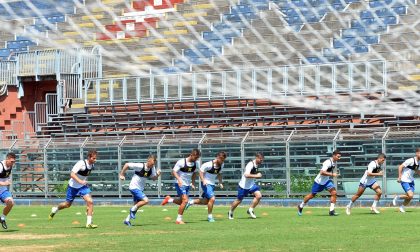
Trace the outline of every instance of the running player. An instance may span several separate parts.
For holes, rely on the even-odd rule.
[[[321,169],[319,173],[315,179],[312,188],[312,192],[304,197],[304,199],[302,203],[298,205],[298,215],[300,216],[302,215],[302,211],[307,202],[316,196],[317,193],[321,192],[325,189],[329,191],[331,195],[330,200],[330,204],[329,215],[334,216],[339,215],[335,211],[335,206],[337,195],[336,189],[331,177],[337,177],[339,174],[333,171],[337,168],[337,162],[341,157],[341,153],[339,150],[335,150],[332,154],[332,157],[326,160],[323,164]]]
[[[216,183],[216,177],[218,180],[219,188],[223,189],[222,178],[221,170],[223,169],[225,160],[227,155],[224,151],[217,152],[217,154],[215,159],[211,161],[207,162],[202,165],[200,169],[199,174],[201,181],[201,185],[203,192],[201,199],[192,199],[188,202],[186,206],[186,210],[192,205],[196,204],[203,205],[208,205],[208,222],[215,222],[212,213],[213,208],[215,200],[215,196],[214,192]]]
[[[12,195],[9,191],[9,186],[11,185],[11,181],[10,177],[11,173],[13,167],[16,162],[16,155],[13,153],[9,153],[6,155],[6,159],[0,162],[0,199],[3,203],[7,204],[6,205],[3,210],[3,214],[1,216],[0,220],[1,224],[4,229],[7,229],[6,218],[6,217],[14,206],[14,201]]]
[[[371,212],[375,214],[381,213],[376,208],[382,194],[381,188],[377,182],[375,176],[383,176],[383,172],[381,166],[385,162],[386,158],[385,154],[382,153],[377,156],[376,160],[370,162],[362,178],[361,178],[358,190],[346,207],[346,214],[350,216],[353,204],[364,192],[366,188],[370,188],[375,191],[376,195],[374,196],[374,200],[371,208]]]
[[[238,186],[238,193],[237,198],[231,205],[231,207],[228,213],[228,217],[231,221],[233,218],[233,214],[234,210],[240,205],[244,197],[245,197],[249,194],[253,194],[254,198],[247,212],[251,218],[256,219],[256,214],[255,216],[254,210],[261,200],[262,196],[259,186],[255,184],[255,179],[261,178],[262,174],[259,172],[258,167],[263,163],[264,159],[264,155],[261,153],[256,153],[255,159],[250,161],[246,166],[243,174]]]
[[[180,159],[175,165],[172,171],[172,173],[175,178],[175,187],[179,198],[175,199],[171,198],[170,196],[166,196],[160,205],[164,205],[172,202],[179,205],[178,214],[176,221],[176,224],[185,224],[183,220],[183,215],[184,211],[189,199],[189,192],[190,188],[195,189],[196,169],[200,167],[198,160],[201,154],[198,149],[193,149],[190,155],[186,158]]]
[[[125,180],[125,173],[129,168],[134,169],[134,174],[131,180],[129,187],[130,192],[133,196],[134,205],[130,208],[130,212],[127,217],[124,221],[124,224],[128,226],[132,226],[130,220],[136,218],[136,214],[139,208],[149,203],[148,197],[143,193],[147,178],[154,180],[158,179],[162,171],[155,169],[156,155],[150,155],[148,158],[146,163],[126,163],[123,167],[120,173],[119,177],[121,180]]]
[[[420,148],[416,149],[415,157],[408,159],[398,167],[398,177],[397,182],[400,183],[402,187],[405,192],[405,195],[398,195],[393,198],[393,205],[397,207],[397,200],[400,199],[404,200],[402,204],[400,205],[399,210],[401,213],[405,213],[405,206],[408,206],[410,202],[413,198],[415,189],[414,176],[415,173],[420,174],[419,168],[420,152]]]
[[[61,203],[57,207],[53,207],[49,216],[49,219],[52,220],[55,214],[60,210],[67,208],[71,206],[76,196],[80,196],[85,200],[87,207],[87,219],[86,228],[90,229],[97,228],[97,225],[92,224],[93,206],[93,201],[91,195],[91,191],[88,185],[87,178],[90,174],[93,169],[94,169],[94,165],[97,159],[97,150],[90,150],[87,155],[87,159],[78,161],[74,166],[71,171],[70,176],[71,177],[68,184],[66,195],[66,201]]]

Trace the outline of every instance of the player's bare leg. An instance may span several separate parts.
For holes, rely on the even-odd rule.
[[[378,214],[380,213],[377,209],[377,204],[379,201],[382,195],[382,191],[379,185],[375,184],[372,188],[375,192],[374,200],[372,205],[371,208],[372,213]]]
[[[255,213],[254,212],[254,208],[256,208],[256,207],[259,203],[262,197],[262,195],[260,191],[256,191],[254,194],[254,197],[250,207],[247,212],[251,217],[251,218],[255,219],[256,217]]]
[[[346,207],[346,214],[349,215],[351,214],[351,209],[353,205],[354,202],[362,196],[365,190],[365,188],[361,186],[359,186],[358,190],[354,196],[352,196],[351,201],[349,203]]]
[[[332,216],[336,216],[339,214],[335,213],[335,206],[337,198],[337,192],[335,188],[332,188],[328,190],[330,193],[331,194],[330,199],[330,208],[329,215]]]
[[[92,224],[93,206],[93,200],[90,194],[86,194],[88,195],[83,196],[84,201],[85,199],[87,210],[87,222],[86,227],[89,228],[97,228],[97,225]]]
[[[229,219],[233,219],[233,213],[236,208],[241,204],[242,200],[236,199],[232,202],[231,207],[228,213],[228,217]]]

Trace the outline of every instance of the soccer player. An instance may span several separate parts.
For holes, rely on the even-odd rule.
[[[413,198],[415,189],[414,176],[415,173],[420,174],[419,168],[420,152],[420,148],[416,149],[415,157],[408,159],[398,167],[398,177],[397,182],[400,183],[402,187],[405,192],[405,195],[398,195],[393,198],[393,205],[397,207],[397,200],[400,199],[404,200],[402,204],[400,205],[399,210],[401,213],[405,213],[405,206],[409,205],[410,202]]]
[[[224,162],[227,156],[223,150],[217,153],[215,160],[210,161],[205,163],[200,167],[199,175],[201,180],[201,185],[203,192],[201,199],[192,199],[188,202],[186,206],[186,210],[192,205],[196,204],[203,205],[207,205],[208,209],[208,222],[215,222],[212,213],[213,208],[215,200],[214,192],[216,183],[216,177],[218,180],[219,188],[223,189],[222,178],[221,170],[222,170],[224,166]]]
[[[370,188],[376,192],[373,203],[371,207],[371,212],[375,214],[381,213],[377,209],[377,204],[380,199],[382,192],[380,187],[376,180],[375,176],[383,176],[383,172],[381,166],[385,162],[386,158],[385,154],[382,153],[377,156],[376,160],[370,162],[362,178],[361,178],[358,190],[346,207],[346,214],[350,216],[353,204],[364,192],[366,188]]]
[[[125,180],[125,173],[129,168],[134,169],[135,172],[131,180],[129,187],[130,192],[133,196],[134,205],[130,208],[130,212],[127,217],[124,221],[124,224],[128,226],[132,226],[130,220],[135,219],[138,209],[143,206],[149,203],[147,196],[143,193],[146,182],[148,178],[155,180],[160,176],[161,172],[160,170],[156,170],[155,166],[156,160],[156,156],[151,154],[148,158],[146,163],[126,163],[123,167],[120,173],[119,177],[121,180]]]
[[[264,159],[264,155],[261,153],[256,153],[254,161],[253,159],[246,165],[245,170],[242,176],[238,186],[238,193],[237,198],[231,205],[228,215],[229,220],[233,220],[233,213],[236,208],[240,205],[244,197],[245,197],[249,194],[253,194],[254,198],[247,212],[251,218],[256,219],[256,214],[255,216],[254,209],[259,203],[262,197],[259,186],[255,184],[255,179],[261,178],[262,174],[259,172],[258,167],[263,163]]]
[[[176,224],[185,224],[183,220],[183,215],[184,211],[189,199],[189,192],[190,188],[195,189],[196,169],[199,169],[200,167],[198,160],[201,154],[198,149],[193,149],[190,155],[186,158],[180,159],[175,165],[172,171],[172,173],[175,178],[175,187],[179,198],[175,199],[171,198],[169,195],[165,197],[161,204],[162,206],[168,203],[174,203],[179,205],[178,214],[176,221]]]
[[[53,207],[49,216],[49,219],[52,220],[55,214],[60,210],[67,208],[71,206],[76,196],[80,196],[85,200],[87,207],[87,219],[86,228],[90,229],[97,228],[97,225],[92,224],[93,206],[93,201],[91,195],[91,191],[88,186],[87,178],[90,174],[93,169],[94,169],[94,165],[97,159],[97,150],[90,150],[87,155],[87,159],[78,161],[71,170],[69,183],[68,184],[66,195],[66,201],[61,203],[57,207]]]
[[[330,177],[337,177],[339,174],[333,171],[337,166],[337,162],[341,157],[341,153],[339,150],[335,150],[332,154],[332,157],[323,162],[322,168],[317,176],[314,181],[312,188],[312,192],[304,197],[304,199],[302,203],[298,205],[298,215],[300,216],[302,215],[302,211],[307,202],[316,196],[317,193],[321,192],[325,189],[329,191],[331,195],[330,202],[329,216],[335,216],[339,215],[335,211],[335,206],[337,195],[336,189]]]
[[[10,175],[13,167],[16,162],[16,155],[13,153],[9,153],[6,155],[6,159],[0,162],[0,199],[3,203],[7,204],[6,205],[3,210],[3,213],[0,218],[0,221],[3,228],[6,229],[8,228],[6,222],[6,217],[14,206],[14,201],[12,195],[9,191],[9,185],[11,185]]]

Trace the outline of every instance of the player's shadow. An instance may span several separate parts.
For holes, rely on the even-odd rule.
[[[6,233],[13,232],[17,232],[21,230],[15,229],[8,229],[6,230],[0,231],[0,233]]]

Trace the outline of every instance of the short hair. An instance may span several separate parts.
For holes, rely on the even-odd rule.
[[[336,149],[336,150],[333,151],[332,155],[335,155],[340,154],[341,156],[341,151]]]
[[[417,147],[416,150],[416,152],[420,152],[420,147]]]
[[[201,156],[201,154],[200,150],[195,148],[195,150],[194,148],[191,152],[191,155],[194,155],[192,154],[196,155]]]
[[[10,153],[7,153],[6,157],[7,159],[11,158],[16,159],[16,154],[12,152],[8,152]]]
[[[219,151],[216,156],[217,157],[222,156],[224,158],[228,157],[227,156],[226,152],[224,151]]]
[[[97,155],[98,152],[94,149],[90,150],[89,150],[87,154],[88,159],[89,158],[93,156]]]
[[[152,154],[150,154],[147,159],[150,160],[148,159],[153,159],[156,163],[157,158],[156,155]]]
[[[378,153],[377,159],[382,158],[386,159],[386,155],[384,153],[380,153],[379,155]]]
[[[258,152],[255,154],[255,158],[256,157],[264,158],[264,154],[260,152]]]

